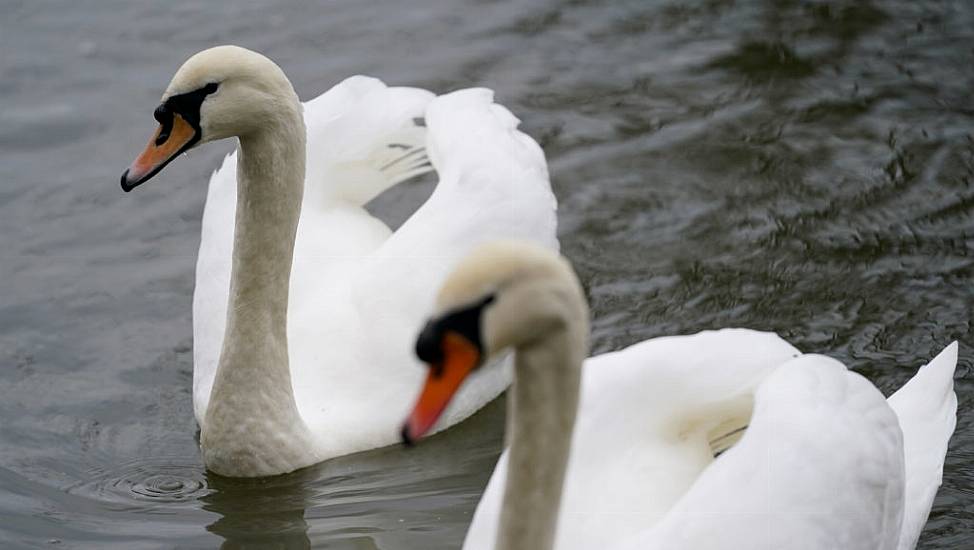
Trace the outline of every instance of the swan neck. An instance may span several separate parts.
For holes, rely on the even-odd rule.
[[[509,446],[509,462],[496,548],[500,550],[528,549],[549,550],[553,547],[564,480],[577,408],[582,360],[585,352],[573,330],[564,329],[529,347],[517,348],[514,381],[509,393],[507,421],[507,438]]]
[[[227,320],[234,319],[233,327],[244,335],[276,339],[285,344],[289,283],[294,245],[303,192],[304,168],[304,125],[293,128],[295,132],[267,130],[240,138],[238,157],[238,195],[231,274],[231,297]],[[282,360],[272,365],[289,374],[286,352]]]
[[[309,438],[294,399],[288,359],[287,324],[289,282],[304,183],[305,153],[305,131],[297,99],[282,109],[277,118],[257,131],[240,136],[237,163],[238,190],[226,330],[211,397],[201,435],[204,459],[210,469],[226,475],[252,476],[293,470]],[[293,449],[278,442],[282,435],[288,437]],[[256,419],[250,423],[240,419]]]

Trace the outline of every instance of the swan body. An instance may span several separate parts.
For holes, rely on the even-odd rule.
[[[212,176],[204,210],[194,298],[194,409],[201,428],[201,446],[206,467],[223,475],[252,476],[280,474],[337,456],[396,443],[400,419],[408,410],[408,392],[424,375],[409,351],[411,341],[448,267],[478,242],[496,237],[518,237],[555,249],[555,204],[541,147],[517,129],[518,120],[485,89],[467,89],[440,96],[415,88],[388,87],[376,78],[352,77],[302,106],[282,71],[262,55],[230,45],[200,52],[181,67],[162,100],[176,114],[159,121],[176,136],[184,120],[198,119],[196,143],[237,136],[241,145]],[[434,168],[440,177],[433,195],[395,232],[365,210],[364,204],[390,186]],[[460,421],[497,396],[509,383],[509,369],[500,368],[483,376],[446,412],[439,429]],[[128,191],[161,169],[145,159],[163,158],[158,138],[122,177]],[[206,93],[194,113],[180,113],[187,99]]]
[[[500,296],[482,310],[483,356],[509,346],[515,348],[515,371],[508,421],[508,442],[479,504],[464,544],[465,549],[557,548],[666,549],[913,549],[940,483],[946,447],[955,425],[956,403],[952,378],[957,358],[957,343],[951,344],[887,401],[872,384],[830,357],[802,353],[775,335],[736,328],[650,340],[584,361],[554,354],[548,335],[531,334],[525,341],[492,337],[500,322],[520,328],[540,310],[578,311],[577,305],[562,305],[581,293],[534,291],[535,300],[519,300],[519,310],[489,311],[504,306]],[[466,259],[448,280],[449,296],[436,311],[449,310],[459,303],[477,303],[484,289],[499,288],[498,295],[525,283],[488,265],[534,263],[546,255],[553,266],[559,262],[554,254],[522,245],[498,244],[474,252],[493,260]],[[580,386],[574,425],[561,438],[570,443],[570,451],[555,453],[559,432],[549,424],[545,441],[519,436],[519,426],[545,422],[556,410],[575,410],[571,392],[556,397],[523,387],[530,384],[551,384],[577,369]],[[550,271],[548,287],[571,287],[570,274],[564,269]],[[563,480],[543,480],[544,472],[564,464]],[[586,326],[587,320],[577,314],[561,318],[564,324]],[[547,536],[533,531],[531,520],[549,523]]]

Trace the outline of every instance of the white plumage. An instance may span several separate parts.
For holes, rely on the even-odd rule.
[[[940,482],[947,442],[954,429],[956,405],[952,378],[958,354],[954,342],[887,401],[873,385],[832,358],[802,354],[775,335],[734,328],[687,336],[658,338],[585,361],[581,394],[554,547],[559,550],[602,548],[634,550],[816,549],[906,550],[914,548]],[[508,463],[505,450],[478,507],[463,548],[469,550],[493,550]],[[721,441],[747,423],[747,430],[733,447],[714,458]]]
[[[398,442],[400,425],[425,371],[413,357],[411,344],[447,267],[478,242],[499,237],[517,237],[557,249],[555,207],[542,151],[532,139],[517,130],[518,119],[494,101],[490,89],[468,89],[441,96],[416,88],[388,87],[377,79],[358,76],[348,79],[304,105],[308,156],[304,199],[296,238],[288,307],[288,338],[292,383],[299,412],[316,439],[318,460]],[[225,330],[237,190],[234,152],[212,176],[204,212],[194,300],[194,403],[197,420],[204,422]],[[440,177],[432,197],[395,233],[364,209],[363,204],[386,188],[434,168]],[[460,421],[497,396],[509,382],[509,371],[493,368],[459,397],[440,425],[445,427]]]

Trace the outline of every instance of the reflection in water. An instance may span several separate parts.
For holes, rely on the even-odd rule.
[[[503,396],[460,425],[426,440],[423,445],[408,449],[397,446],[341,457],[287,475],[256,479],[227,478],[210,473],[205,474],[209,492],[199,499],[205,510],[219,514],[219,518],[207,526],[208,531],[224,539],[223,548],[274,548],[287,549],[325,546],[361,550],[382,548],[428,550],[432,539],[457,546],[464,536],[470,515],[493,468],[500,444],[506,400]]]
[[[311,502],[310,482],[315,478],[315,472],[312,468],[290,474],[268,478],[250,479],[227,478],[208,472],[205,476],[211,492],[200,499],[205,510],[218,513],[221,517],[208,526],[207,530],[225,539],[221,547],[225,549],[310,549],[307,524],[304,515]]]

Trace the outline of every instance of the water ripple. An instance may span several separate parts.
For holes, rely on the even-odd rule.
[[[95,471],[89,479],[68,488],[66,492],[103,501],[117,503],[131,503],[135,501],[161,503],[178,502],[197,499],[210,493],[203,471],[199,465],[180,462],[180,458],[142,458],[135,461],[120,465],[110,471]]]

